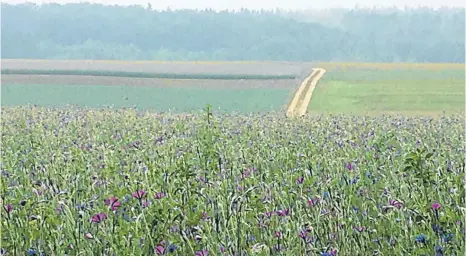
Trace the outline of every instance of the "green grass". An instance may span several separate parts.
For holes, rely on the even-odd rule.
[[[434,114],[463,112],[465,107],[464,75],[464,71],[460,70],[433,71],[419,70],[365,70],[352,69],[348,70],[333,70],[326,73],[316,88],[308,109],[313,113],[349,113],[353,114],[395,112],[407,114]]]
[[[247,80],[252,79],[265,79],[263,80],[272,79],[294,79],[296,75],[276,75],[232,74],[193,74],[171,73],[161,73],[139,72],[110,71],[90,70],[36,70],[26,69],[22,70],[18,69],[2,69],[0,74],[19,75],[77,75],[100,76],[122,77],[145,78],[154,78],[177,79],[207,79],[230,80],[234,80],[243,79]]]
[[[201,109],[208,104],[212,105],[213,109],[223,112],[238,112],[242,113],[276,111],[282,110],[287,104],[287,97],[291,92],[287,89],[211,89],[189,88],[164,88],[119,86],[107,86],[45,85],[2,85],[1,92],[2,106],[15,106],[33,104],[44,106],[54,106],[77,105],[83,107],[99,107],[112,106],[116,108],[135,106],[142,109],[164,111],[188,112]]]

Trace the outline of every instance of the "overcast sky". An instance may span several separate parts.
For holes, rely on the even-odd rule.
[[[277,8],[286,9],[307,9],[311,8],[318,9],[336,7],[352,8],[357,5],[361,7],[372,7],[376,6],[381,7],[394,6],[402,8],[405,6],[413,7],[422,6],[428,6],[434,8],[438,8],[443,6],[450,7],[465,7],[465,0],[85,0],[87,1],[74,0],[2,0],[2,2],[11,3],[21,3],[25,2],[42,3],[54,2],[59,3],[84,2],[91,2],[105,4],[113,4],[124,5],[137,4],[146,5],[150,2],[154,9],[164,9],[168,7],[175,9],[183,8],[196,9],[212,8],[217,10],[228,9],[238,9],[242,7],[252,9],[258,9],[262,8],[267,9]]]

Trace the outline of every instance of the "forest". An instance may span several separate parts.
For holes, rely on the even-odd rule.
[[[1,3],[1,25],[2,31],[1,50],[2,58],[45,59],[98,59],[121,60],[201,60],[224,61],[240,60],[289,61],[353,61],[376,62],[446,62],[461,63],[465,61],[465,8],[444,8],[436,10],[428,8],[404,8],[328,10],[324,16],[317,12],[243,9],[237,11],[191,10],[155,10],[148,6],[110,6],[86,3],[66,4],[24,4],[14,5]]]

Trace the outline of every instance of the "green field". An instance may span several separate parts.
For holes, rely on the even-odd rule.
[[[350,69],[333,69],[327,72],[320,81],[314,92],[309,108],[311,113],[333,113],[362,114],[373,113],[377,114],[386,113],[413,114],[429,114],[455,113],[464,112],[465,104],[465,75],[464,70],[455,69],[438,71],[409,69],[399,70],[385,70],[349,68]]]
[[[267,89],[253,88],[248,89],[220,88],[216,89],[190,88],[164,88],[98,85],[93,86],[65,85],[16,85],[2,85],[1,92],[2,106],[18,106],[32,104],[44,106],[54,106],[77,105],[83,107],[101,107],[112,106],[116,108],[129,107],[135,107],[148,110],[160,111],[188,112],[201,110],[208,104],[212,105],[214,110],[224,112],[238,112],[242,113],[259,112],[280,111],[286,106],[290,90],[274,88]]]
[[[294,79],[296,75],[279,75],[247,74],[216,74],[202,73],[204,74],[196,73],[168,73],[146,72],[113,71],[99,70],[44,70],[36,69],[38,70],[24,69],[1,69],[1,75],[73,75],[90,76],[113,77],[152,78],[177,79],[204,79],[227,80],[236,80],[243,79],[247,80],[288,79]]]
[[[70,104],[91,107],[113,106],[117,108],[122,107],[136,107],[144,109],[163,111],[187,112],[200,110],[208,103],[215,109],[224,112],[239,112],[243,113],[275,111],[284,111],[293,94],[293,87],[298,87],[292,79],[295,75],[279,75],[267,74],[267,70],[261,70],[259,74],[242,75],[239,63],[234,74],[221,74],[221,65],[214,66],[217,70],[211,74],[191,74],[171,73],[163,66],[139,66],[149,72],[124,72],[114,67],[115,71],[87,70],[63,70],[70,77],[69,84],[74,80],[74,85],[67,85],[65,76],[61,76],[63,84],[45,85],[34,85],[34,75],[24,82],[13,85],[2,83],[2,104],[9,106],[32,104],[55,106]],[[405,115],[415,114],[437,116],[443,113],[463,113],[465,106],[465,73],[461,65],[447,65],[396,64],[381,66],[366,64],[350,64],[338,66],[329,64],[318,64],[327,68],[327,72],[317,85],[308,108],[311,114],[380,114],[385,113]],[[170,87],[170,84],[154,87],[133,87],[129,79],[158,78],[192,78],[186,81],[186,87],[180,88]],[[92,75],[109,78],[111,86],[101,84],[97,85],[85,85],[75,84],[77,75]],[[55,74],[56,70],[2,70],[2,73],[26,73]],[[207,81],[218,81],[215,87],[202,87]],[[242,88],[234,87],[241,77]],[[280,67],[273,67],[278,74]],[[273,87],[272,83],[281,83]]]

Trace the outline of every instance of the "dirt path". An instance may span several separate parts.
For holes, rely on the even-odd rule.
[[[325,74],[326,70],[321,68],[314,68],[312,73],[303,82],[296,93],[287,110],[286,116],[291,117],[298,117],[303,116],[306,112],[314,90],[317,83],[320,78]]]

